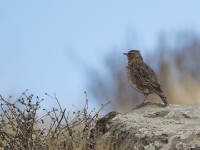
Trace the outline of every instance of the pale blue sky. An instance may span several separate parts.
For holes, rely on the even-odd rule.
[[[101,59],[111,50],[116,49],[116,53],[122,53],[122,51],[129,49],[140,49],[143,53],[154,49],[157,44],[157,39],[162,32],[172,35],[181,30],[191,30],[199,34],[200,30],[200,1],[196,0],[153,0],[149,1],[141,0],[127,0],[123,1],[111,0],[54,0],[1,0],[0,5],[0,94],[6,97],[10,95],[18,96],[28,88],[29,92],[39,96],[45,98],[44,92],[52,94],[55,92],[63,105],[68,106],[82,104],[80,101],[84,99],[83,91],[87,90],[86,83],[86,79],[82,69],[74,61],[81,64],[85,62],[89,67],[99,67],[101,72]],[[81,62],[76,58],[81,58]],[[125,59],[122,55],[121,59]],[[72,56],[79,55],[76,57]]]

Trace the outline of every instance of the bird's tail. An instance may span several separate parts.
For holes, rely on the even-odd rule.
[[[167,99],[164,93],[159,84],[155,85],[148,85],[148,88],[155,93],[160,96],[161,100],[164,102],[165,106],[168,106],[168,103],[166,99]]]

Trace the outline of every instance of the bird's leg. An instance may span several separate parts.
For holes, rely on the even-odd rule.
[[[144,103],[149,94],[148,92],[148,94],[144,94],[144,100],[143,98],[142,103],[139,104],[139,106],[142,106]]]

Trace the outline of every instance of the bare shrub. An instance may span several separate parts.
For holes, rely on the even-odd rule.
[[[200,88],[200,66],[198,65],[200,57],[200,37],[196,34],[192,32],[180,32],[173,38],[173,43],[168,40],[170,39],[165,36],[165,40],[161,39],[155,53],[159,53],[159,60],[154,63],[157,64],[157,67],[160,74],[160,78],[167,94],[168,99],[170,103],[186,104],[191,103],[195,103],[200,102],[200,96],[199,92]]]
[[[88,109],[88,101],[86,91],[85,93],[86,97],[85,106],[80,110],[73,112],[74,117],[70,121],[69,117],[70,113],[66,113],[66,109],[62,108],[55,94],[52,96],[46,93],[50,97],[56,101],[58,105],[58,108],[53,108],[50,110],[43,109],[41,106],[44,99],[40,99],[37,95],[35,98],[32,94],[28,96],[26,90],[19,98],[13,102],[11,102],[11,97],[6,100],[0,95],[0,111],[2,112],[0,116],[0,148],[7,150],[24,150],[28,149],[35,150],[55,149],[60,150],[67,149],[71,150],[76,149],[92,149],[93,143],[92,144],[93,139],[90,138],[90,133],[91,129],[95,126],[96,121],[98,120],[100,111],[110,102],[102,104],[101,108],[97,111],[93,110],[89,112]],[[38,111],[42,111],[44,115],[40,116]]]

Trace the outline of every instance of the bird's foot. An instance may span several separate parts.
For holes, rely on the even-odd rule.
[[[138,109],[143,107],[149,105],[149,104],[156,105],[159,107],[163,107],[164,108],[168,106],[169,106],[169,104],[157,103],[145,102],[147,103],[142,103],[135,107],[134,109]]]
[[[138,109],[145,106],[149,104],[151,102],[146,102],[148,103],[142,103],[135,107],[134,109]]]
[[[161,104],[163,108],[164,107],[168,107],[170,105],[167,103],[163,103],[165,104]]]

